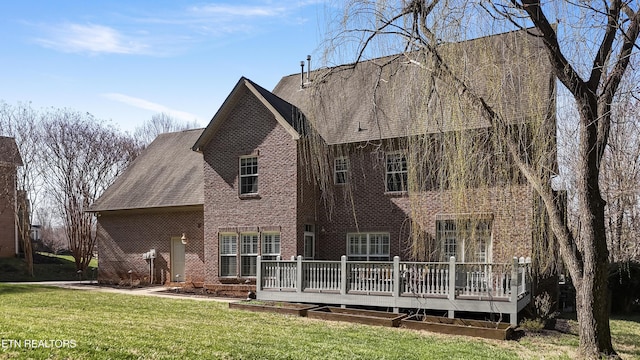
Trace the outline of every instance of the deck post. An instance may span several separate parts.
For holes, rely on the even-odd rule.
[[[341,262],[340,281],[340,294],[342,295],[346,295],[347,293],[347,256],[342,254],[341,258]]]
[[[456,260],[455,256],[451,256],[449,260],[449,275],[448,284],[449,288],[448,295],[448,299],[453,302],[456,297],[455,291],[456,293]],[[455,310],[448,310],[448,318],[455,318]]]
[[[298,254],[297,261],[296,282],[296,292],[301,293],[303,290],[303,273],[302,260],[302,256]]]
[[[260,291],[262,290],[262,280],[261,261],[261,257],[259,254],[256,259],[256,294]]]
[[[341,256],[340,287],[340,294],[342,295],[346,295],[347,293],[348,280],[347,271],[347,258],[346,254]],[[341,308],[346,308],[346,304],[341,304]]]
[[[510,286],[511,294],[510,299],[512,312],[510,314],[510,322],[513,326],[518,324],[517,320],[518,300],[518,293],[519,285],[518,287],[519,277],[519,261],[518,257],[514,257],[513,259],[511,277]]]
[[[525,292],[526,290],[526,269],[525,258],[520,256],[519,261],[519,272],[521,275],[520,284],[522,285],[520,286],[521,292],[519,289],[519,293],[518,295]]]
[[[400,272],[400,257],[398,256],[394,256],[393,261],[393,292],[392,296],[397,299],[400,295],[401,288],[400,283],[401,279]],[[393,310],[394,313],[399,313],[399,307],[394,307]]]
[[[276,264],[276,283],[279,290],[281,291],[282,287],[281,272],[281,257],[279,254],[276,258],[277,263]]]

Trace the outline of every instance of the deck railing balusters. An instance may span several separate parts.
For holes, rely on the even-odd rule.
[[[425,296],[470,296],[474,297],[509,298],[515,289],[516,297],[526,293],[529,287],[527,275],[530,264],[523,259],[515,259],[512,264],[455,263],[455,276],[450,279],[450,262],[372,262],[343,260],[347,276],[343,277],[341,261],[293,260],[277,260],[261,260],[260,283],[261,289],[288,290],[296,290],[300,286],[301,291],[342,291],[344,279],[346,282],[346,293],[359,293],[394,294],[408,296],[414,295]],[[302,285],[298,284],[298,279],[302,279]],[[454,288],[456,293],[450,293]]]

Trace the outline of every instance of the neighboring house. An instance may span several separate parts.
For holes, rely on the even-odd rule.
[[[16,173],[17,175],[17,167],[23,165],[19,151],[14,138],[0,136],[0,257],[13,257],[17,255],[20,249],[19,238],[19,233],[17,223],[17,202],[18,194]]]
[[[408,183],[407,139],[412,136],[461,131],[481,131],[489,127],[480,116],[470,117],[462,123],[453,122],[447,109],[411,95],[425,90],[416,80],[423,66],[399,56],[370,60],[354,66],[344,66],[283,77],[272,92],[242,76],[205,130],[161,135],[102,196],[91,210],[99,213],[100,280],[128,278],[128,269],[144,274],[147,264],[141,255],[153,247],[160,255],[165,282],[184,272],[184,280],[200,284],[214,291],[243,288],[256,281],[258,258],[269,261],[299,256],[307,260],[340,260],[343,255],[352,261],[392,261],[396,255],[405,261],[417,255],[409,250],[415,232],[410,223],[417,215],[424,240],[435,250],[424,256],[431,261],[447,260],[454,255],[458,261],[485,263],[512,263],[514,257],[532,256],[536,219],[534,190],[522,180],[466,191],[461,205],[457,194],[434,188],[411,192]],[[500,85],[503,96],[488,97],[490,104],[505,108],[510,122],[524,123],[535,114],[553,119],[554,80],[551,72],[531,73],[546,62],[540,39],[515,32],[449,45],[466,49],[458,74],[483,95]],[[173,271],[171,245],[184,233],[190,238],[186,250],[195,265]],[[489,51],[488,43],[503,45],[499,50]],[[415,128],[414,118],[424,119],[422,128]],[[517,68],[500,66],[508,62]],[[549,168],[557,166],[552,158]],[[320,172],[318,163],[326,164]]]
[[[140,154],[90,208],[98,216],[97,247],[99,258],[98,281],[116,284],[130,279],[144,283],[149,283],[153,274],[153,283],[190,282],[201,285],[204,281],[203,216],[203,176],[202,157],[189,148],[200,136],[202,129],[198,129],[160,135]],[[143,259],[143,254],[155,250],[155,259]],[[151,261],[155,270],[151,274]]]

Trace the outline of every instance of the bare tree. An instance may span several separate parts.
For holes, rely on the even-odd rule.
[[[47,169],[44,175],[47,189],[52,201],[62,216],[62,220],[71,252],[75,259],[77,270],[85,270],[93,256],[96,238],[95,233],[96,220],[93,214],[85,213],[85,211],[125,168],[137,152],[137,147],[131,138],[110,127],[101,124],[89,114],[63,109],[48,112],[40,125],[43,131],[41,144],[43,155],[47,160]]]
[[[603,156],[602,173],[601,178],[604,198],[607,202],[606,215],[610,256],[611,262],[627,262],[633,260],[640,260],[640,253],[637,247],[637,239],[640,234],[636,226],[638,218],[640,187],[640,129],[640,104],[629,102],[627,107],[617,117],[616,126],[612,128],[608,146]]]
[[[548,215],[549,225],[558,242],[559,252],[576,288],[577,319],[580,325],[580,352],[585,359],[616,355],[611,342],[607,296],[609,259],[605,219],[606,203],[603,199],[600,182],[603,156],[610,137],[617,102],[621,100],[620,86],[636,53],[640,22],[640,5],[635,1],[570,2],[566,1],[544,4],[537,0],[511,0],[488,2],[402,0],[374,2],[356,0],[348,3],[340,17],[338,30],[328,42],[328,54],[355,53],[356,63],[367,56],[401,52],[408,62],[421,65],[427,76],[415,81],[423,81],[427,90],[437,81],[447,84],[450,91],[476,111],[495,131],[509,159],[539,195]],[[576,207],[579,225],[572,229],[564,220],[562,205],[551,186],[549,163],[537,160],[546,154],[532,154],[530,149],[549,150],[548,146],[529,146],[507,120],[511,116],[489,99],[499,93],[484,94],[475,90],[456,69],[455,62],[461,59],[446,55],[447,43],[513,29],[522,30],[541,40],[550,64],[550,71],[555,75],[575,108],[578,144],[574,154]],[[524,67],[521,63],[533,54],[521,54],[515,63],[520,67],[510,71],[548,71],[537,62]]]
[[[180,131],[198,128],[201,125],[195,120],[188,122],[180,122],[176,119],[165,113],[159,113],[154,115],[141,126],[136,128],[134,134],[134,138],[144,147],[153,141],[158,135],[163,133]]]
[[[59,220],[54,215],[50,209],[44,208],[39,208],[35,218],[40,227],[39,232],[39,238],[44,248],[53,253],[56,254],[68,248],[68,244],[64,227],[59,224]]]

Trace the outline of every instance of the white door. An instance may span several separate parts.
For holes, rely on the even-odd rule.
[[[181,237],[171,237],[171,256],[170,260],[171,274],[172,282],[185,282],[185,246],[182,242]]]
[[[303,254],[305,259],[314,259],[315,255],[315,238],[314,225],[305,225],[304,240],[304,245]]]

